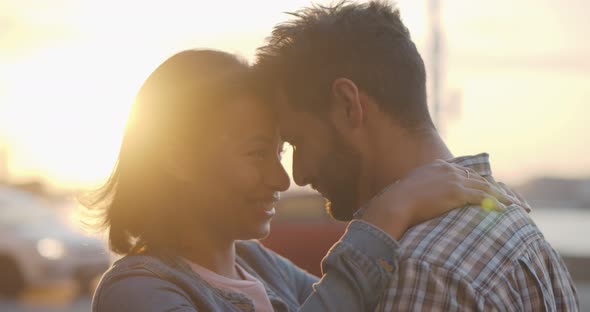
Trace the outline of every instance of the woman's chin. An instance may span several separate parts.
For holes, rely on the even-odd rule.
[[[269,221],[259,226],[259,227],[257,235],[258,236],[257,239],[263,239],[269,236],[270,232],[270,221]]]
[[[251,237],[248,239],[263,239],[270,235],[270,222],[266,222],[264,223],[259,225],[252,228],[250,235]]]

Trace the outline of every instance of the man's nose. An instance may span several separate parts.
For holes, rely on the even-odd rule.
[[[274,191],[280,192],[285,191],[289,188],[290,184],[290,180],[288,175],[281,163],[277,160],[273,169],[268,183]]]
[[[294,152],[293,159],[293,178],[295,183],[300,186],[304,186],[310,184],[311,181],[308,169],[303,162],[303,161],[300,156],[297,155],[297,152]]]

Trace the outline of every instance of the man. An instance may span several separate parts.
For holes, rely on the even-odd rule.
[[[266,45],[258,50],[256,66],[276,92],[282,137],[294,147],[293,172],[295,182],[300,185],[310,185],[329,200],[329,213],[338,220],[350,220],[359,217],[364,212],[359,207],[365,206],[380,192],[415,168],[440,158],[471,169],[494,183],[487,154],[454,158],[434,127],[428,112],[424,63],[399,15],[399,11],[386,2],[371,2],[367,4],[341,2],[331,6],[314,6],[295,12],[292,20],[276,26]],[[561,258],[545,239],[523,208],[513,205],[504,213],[488,212],[472,205],[411,228],[399,241],[401,254],[398,261],[392,263],[395,270],[389,286],[377,309],[381,311],[433,310],[550,311],[578,310],[578,302],[571,278]]]

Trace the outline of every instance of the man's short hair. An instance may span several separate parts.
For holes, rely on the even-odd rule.
[[[382,110],[407,127],[419,127],[432,124],[428,110],[426,92],[426,76],[424,63],[415,45],[412,41],[408,30],[401,20],[399,10],[391,3],[384,1],[373,1],[361,4],[344,1],[331,5],[313,5],[290,14],[292,19],[275,27],[266,44],[258,49],[255,66],[266,78],[268,85],[283,90],[290,101],[297,109],[320,113],[327,111],[331,87],[334,80],[343,77],[352,80],[361,91],[377,102]]]

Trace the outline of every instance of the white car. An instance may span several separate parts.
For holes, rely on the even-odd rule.
[[[65,281],[78,281],[82,291],[87,291],[91,289],[93,279],[106,270],[110,264],[110,255],[102,241],[96,238],[84,235],[75,231],[59,218],[57,211],[32,193],[6,186],[0,186],[0,294],[9,295],[16,295],[28,287],[47,286]]]

